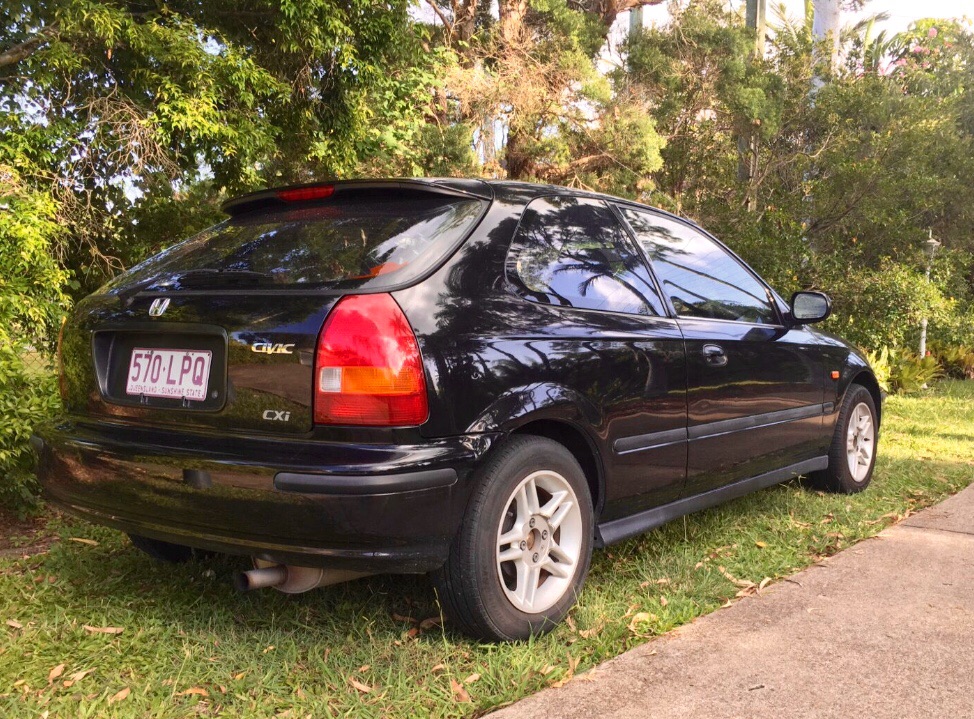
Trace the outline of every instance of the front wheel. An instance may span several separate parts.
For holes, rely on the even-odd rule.
[[[446,564],[433,577],[446,615],[470,636],[494,641],[518,640],[549,631],[561,621],[576,600],[590,566],[593,535],[592,501],[587,483],[578,462],[565,447],[545,437],[513,436],[484,467]]]
[[[878,432],[876,408],[871,393],[862,385],[852,384],[847,391],[837,420],[829,453],[829,468],[810,476],[814,484],[828,491],[849,494],[860,492],[869,485],[875,467]]]

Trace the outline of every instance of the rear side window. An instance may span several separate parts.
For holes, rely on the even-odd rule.
[[[379,193],[341,192],[322,204],[307,204],[248,213],[221,223],[147,260],[113,281],[106,290],[138,284],[145,289],[177,289],[247,285],[336,289],[381,288],[410,281],[434,265],[470,231],[486,207],[484,201],[420,192]]]
[[[509,251],[507,261],[507,276],[525,296],[537,302],[568,307],[644,315],[663,315],[662,304],[645,265],[612,212],[604,203],[586,198],[552,197],[533,200],[525,210]]]
[[[668,218],[623,207],[623,214],[634,230],[638,241],[649,258],[665,292],[670,298],[677,314],[681,316],[716,319],[764,324],[774,324],[777,320],[765,287],[731,254],[712,240],[688,225]]]

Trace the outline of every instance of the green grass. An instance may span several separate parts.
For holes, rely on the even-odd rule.
[[[512,702],[717,608],[742,590],[727,577],[755,583],[783,577],[876,532],[904,515],[958,491],[974,479],[974,382],[943,382],[925,396],[889,398],[875,481],[868,491],[852,497],[823,495],[792,482],[691,517],[597,554],[583,596],[564,626],[534,642],[502,646],[478,644],[429,624],[420,632],[414,622],[439,616],[431,587],[424,577],[377,577],[290,598],[269,590],[240,596],[229,587],[230,573],[241,564],[228,558],[174,567],[156,564],[129,546],[120,534],[69,520],[58,520],[59,542],[46,554],[0,562],[0,715],[5,717],[68,716],[73,717],[466,716]],[[84,626],[123,628],[120,634],[90,633]],[[95,540],[98,546],[65,540],[72,537]],[[350,678],[372,689],[364,693],[349,683]],[[75,673],[92,670],[66,687]]]

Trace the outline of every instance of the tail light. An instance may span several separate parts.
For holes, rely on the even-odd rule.
[[[419,425],[428,418],[428,402],[422,361],[416,339],[402,311],[390,294],[347,295],[331,311],[319,337],[316,356],[314,417],[316,423],[327,424],[390,426]]]
[[[275,193],[279,199],[286,202],[299,202],[330,198],[334,192],[334,186],[330,185],[318,185],[279,190]]]

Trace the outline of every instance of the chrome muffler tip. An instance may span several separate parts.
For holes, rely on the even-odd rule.
[[[262,567],[236,573],[233,578],[234,587],[239,591],[244,592],[269,587],[276,587],[284,584],[288,578],[288,571],[286,565],[274,565],[272,566]]]

